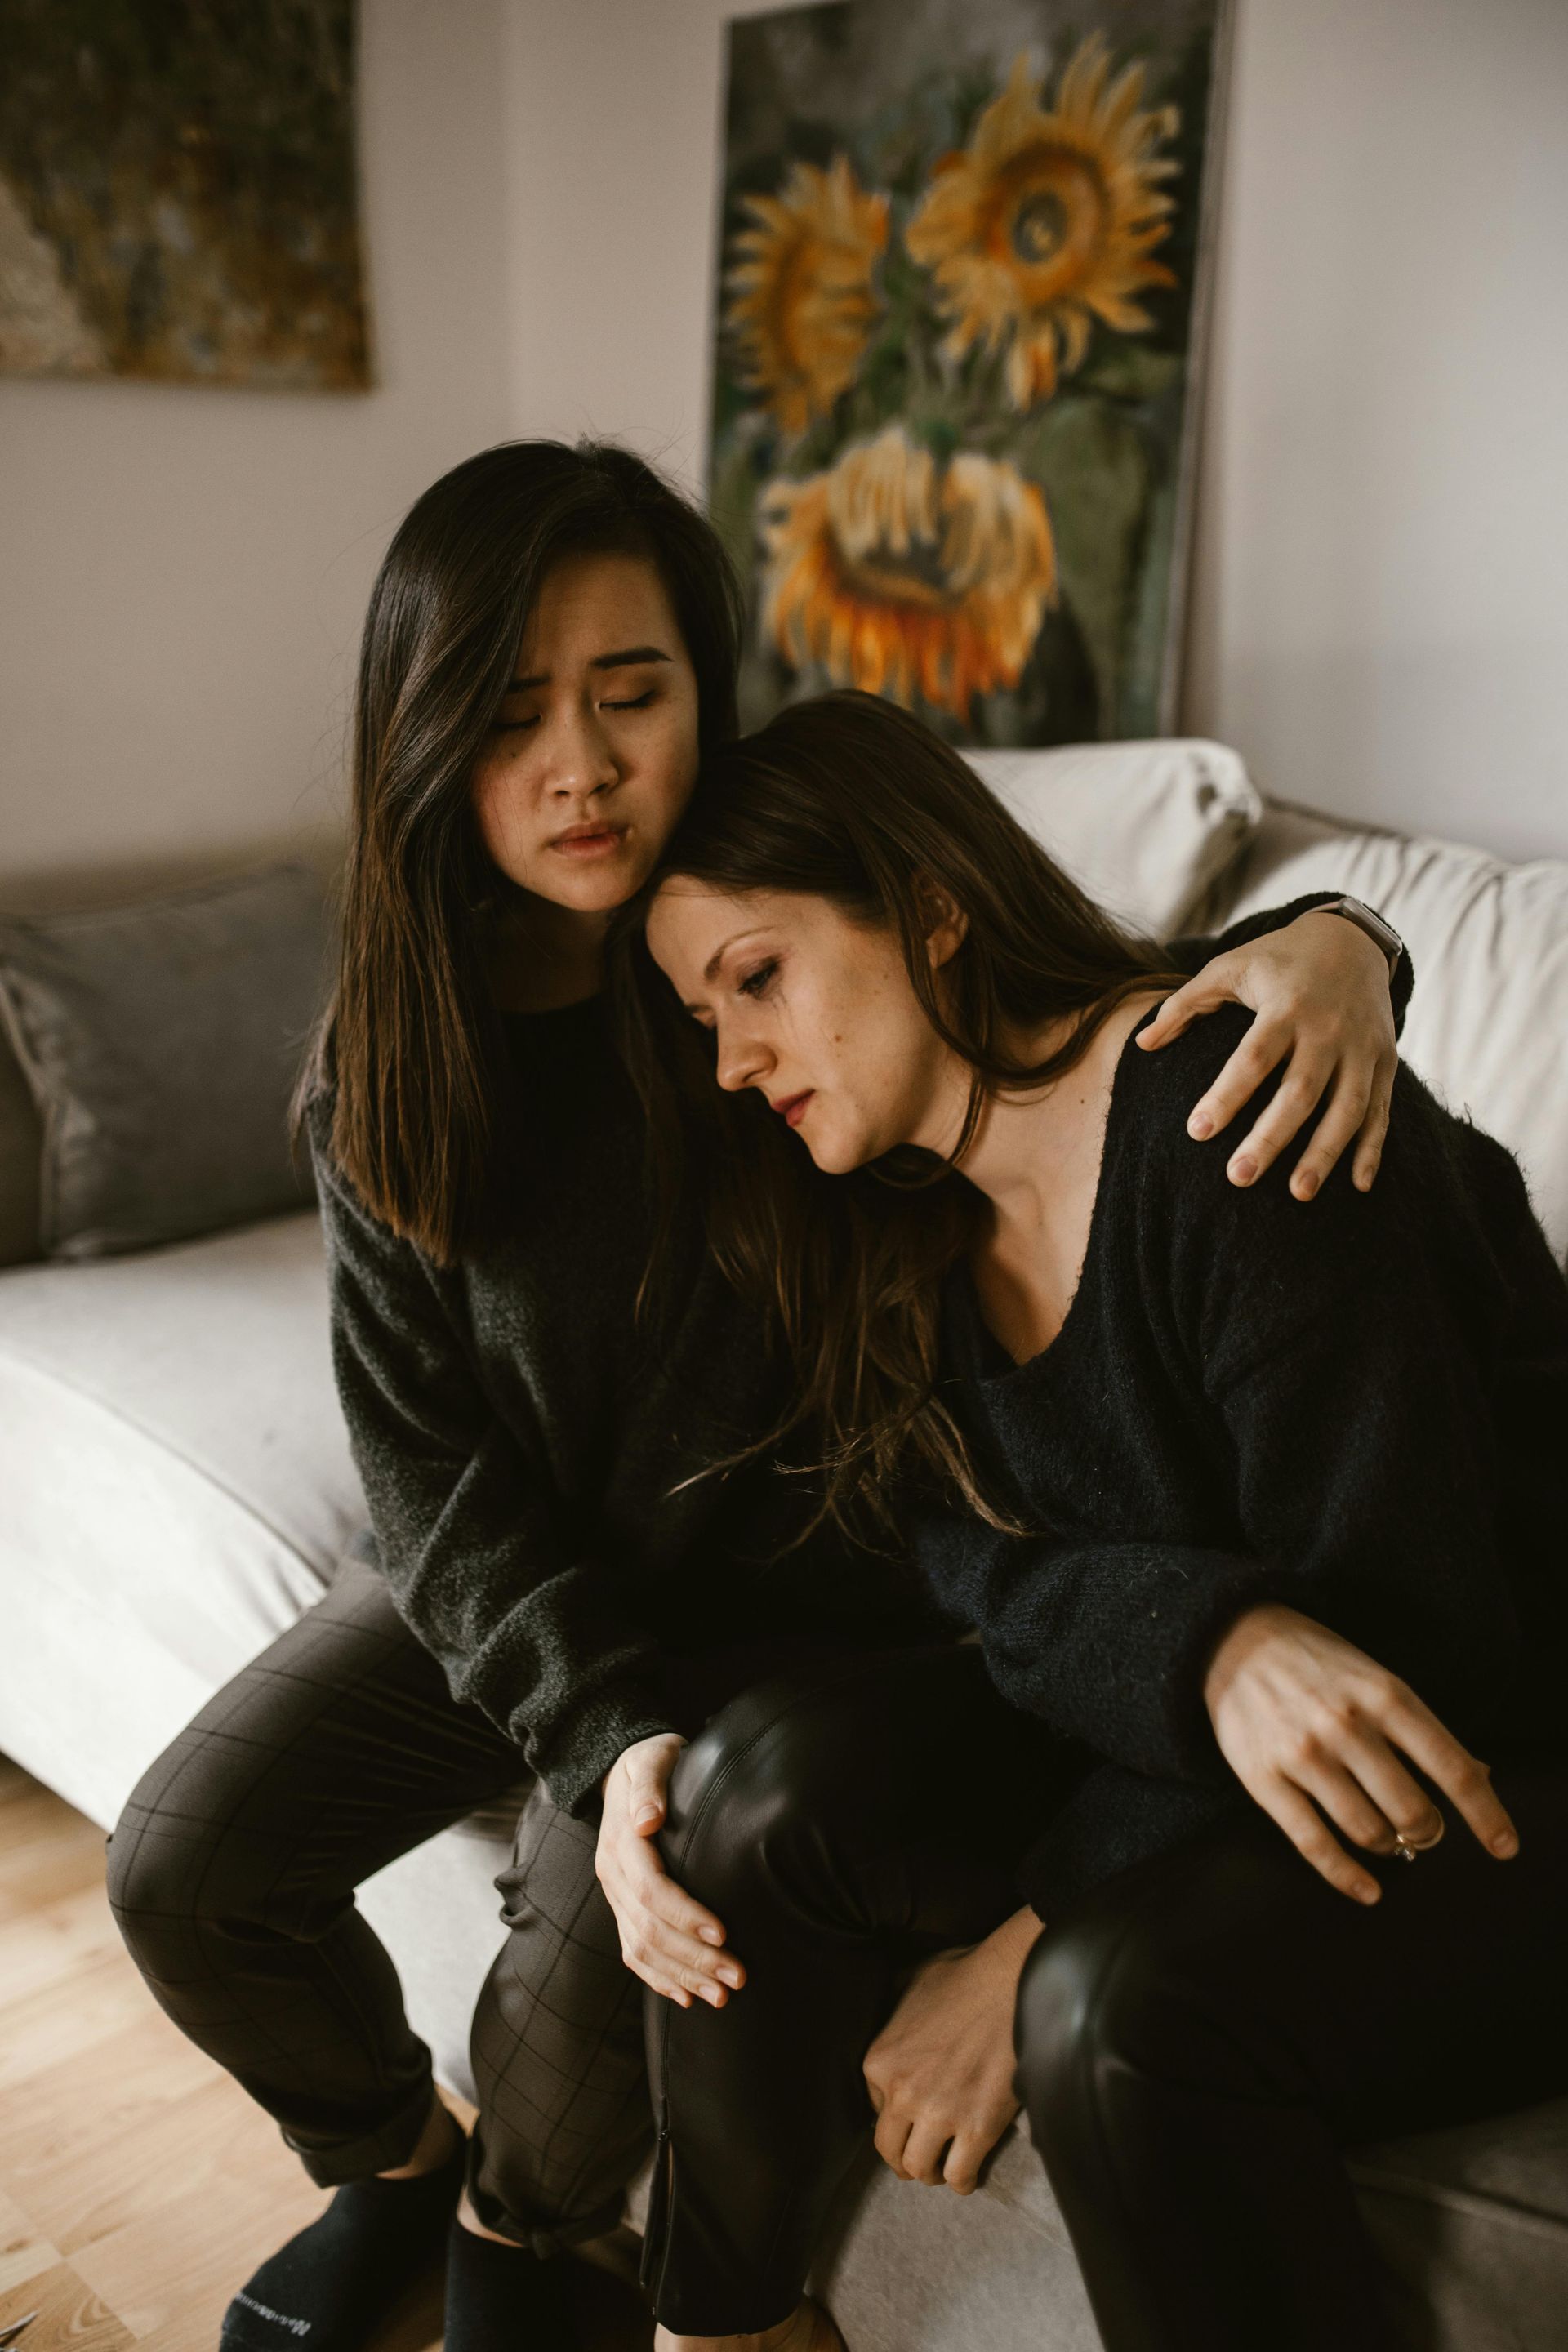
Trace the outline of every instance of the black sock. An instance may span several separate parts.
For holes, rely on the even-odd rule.
[[[454,2216],[448,2233],[444,2352],[577,2352],[580,2341],[569,2314],[563,2258],[557,2255],[542,2261],[523,2246],[497,2242],[466,2229]]]
[[[463,2185],[468,2143],[460,2130],[453,2153],[435,2170],[396,2180],[375,2177],[342,2185],[323,2213],[264,2263],[228,2305],[220,2334],[220,2352],[353,2352],[371,2337],[398,2298],[440,2252]]]

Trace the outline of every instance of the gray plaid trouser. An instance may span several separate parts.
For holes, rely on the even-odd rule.
[[[143,1775],[118,1822],[109,1847],[109,1898],[132,1958],[163,2011],[275,2117],[313,2180],[331,2186],[405,2162],[424,2126],[434,2090],[429,2049],[407,2024],[395,1964],[353,1903],[353,1888],[389,1861],[527,1780],[521,1752],[477,1709],[453,1701],[439,1664],[405,1625],[376,1568],[351,1558],[326,1595],[217,1693]],[[486,2225],[544,2252],[612,2228],[652,2138],[639,1982],[623,1964],[614,1918],[594,1875],[595,1831],[556,1811],[536,1786],[522,1805],[512,1865],[496,1880],[510,1933],[480,1991],[470,2034],[479,2117],[468,2155],[468,2193]]]

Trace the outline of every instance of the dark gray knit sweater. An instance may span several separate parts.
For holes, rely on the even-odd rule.
[[[843,1547],[827,1533],[776,1559],[807,1507],[803,1483],[767,1465],[684,1486],[682,1481],[772,1427],[785,1399],[782,1365],[690,1231],[675,1236],[674,1308],[655,1330],[637,1312],[652,1230],[643,1179],[642,1118],[598,999],[554,1013],[508,1017],[510,1119],[524,1140],[504,1166],[508,1212],[498,1234],[444,1271],[367,1210],[331,1156],[331,1096],[319,1093],[308,1118],[327,1244],[335,1376],[374,1526],[373,1551],[405,1622],[441,1663],[454,1696],[475,1705],[518,1743],[561,1807],[593,1819],[602,1776],[628,1743],[668,1727],[693,1733],[721,1698],[812,1641],[894,1643],[942,1631],[918,1579],[897,1563],[860,1558],[847,1573]]]
[[[1040,1535],[1011,1538],[956,1508],[926,1512],[912,1534],[918,1559],[952,1622],[978,1626],[992,1676],[1006,1696],[1081,1746],[1085,1777],[1024,1865],[1019,1889],[1047,1917],[1079,1890],[1249,1802],[1223,1762],[1201,1696],[1215,1639],[1244,1608],[1275,1597],[1334,1628],[1405,1679],[1458,1736],[1490,1761],[1522,1746],[1563,1753],[1568,1738],[1568,1289],[1531,1211],[1518,1165],[1500,1144],[1445,1111],[1407,1069],[1397,1075],[1389,1139],[1376,1186],[1360,1194],[1343,1161],[1310,1206],[1288,1196],[1289,1155],[1246,1192],[1226,1181],[1224,1163],[1240,1133],[1195,1147],[1182,1119],[1246,1030],[1246,1016],[1227,1007],[1152,1057],[1128,1042],[1117,1069],[1084,1268],[1062,1329],[1051,1346],[1020,1368],[987,1329],[966,1267],[948,1276],[942,1318],[951,1399],[994,1494]]]
[[[773,1427],[785,1397],[784,1368],[706,1255],[696,1225],[675,1237],[668,1290],[679,1304],[657,1331],[638,1319],[636,1302],[650,1242],[640,1113],[597,999],[555,1013],[508,1017],[510,1097],[497,1121],[521,1139],[505,1172],[509,1212],[500,1234],[444,1271],[368,1212],[331,1157],[331,1097],[318,1095],[309,1122],[327,1241],[336,1378],[373,1523],[372,1547],[403,1618],[442,1664],[454,1696],[475,1705],[521,1747],[561,1807],[593,1819],[602,1775],[628,1743],[667,1727],[693,1733],[722,1697],[804,1645],[931,1639],[946,1630],[920,1578],[901,1563],[848,1551],[829,1534],[778,1557],[809,1504],[804,1482],[765,1466],[684,1486],[683,1480]],[[1181,969],[1288,921],[1317,900],[1307,899],[1170,950]],[[1179,1135],[1189,1103],[1171,1111]]]

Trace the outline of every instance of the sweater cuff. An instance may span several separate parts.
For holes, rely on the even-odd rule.
[[[675,1721],[671,1711],[654,1703],[622,1695],[601,1698],[553,1728],[547,1742],[532,1738],[526,1725],[519,1723],[510,1734],[529,1753],[529,1759],[555,1807],[578,1820],[596,1825],[603,1812],[600,1782],[626,1748],[641,1740],[671,1732],[686,1739],[695,1736],[692,1725]]]

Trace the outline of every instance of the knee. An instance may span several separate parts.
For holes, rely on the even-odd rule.
[[[669,1786],[668,1822],[660,1842],[667,1864],[681,1883],[715,1904],[765,1860],[775,1871],[789,1852],[815,1846],[829,1829],[841,1829],[856,1785],[853,1686],[844,1676],[801,1670],[760,1684],[726,1706],[679,1756]]]
[[[1091,2091],[1121,2034],[1131,2005],[1121,1940],[1099,1921],[1047,1930],[1036,1942],[1022,1970],[1015,2016],[1016,2091],[1033,2120],[1059,2108],[1065,2095]]]
[[[1040,2119],[1085,2104],[1100,2105],[1111,2084],[1142,2075],[1214,2090],[1251,2091],[1258,2070],[1249,2065],[1247,1988],[1231,1980],[1219,1919],[1194,1921],[1191,1906],[1173,1887],[1170,1904],[1119,1900],[1110,1886],[1036,1942],[1021,1976],[1015,2021],[1017,2093],[1039,2132]]]
[[[133,1954],[162,1949],[171,1934],[194,1923],[247,1909],[244,1857],[226,1844],[226,1808],[213,1803],[211,1787],[195,1785],[195,1758],[178,1747],[155,1761],[128,1799],[110,1835],[106,1854],[106,1891],[118,1927]]]

